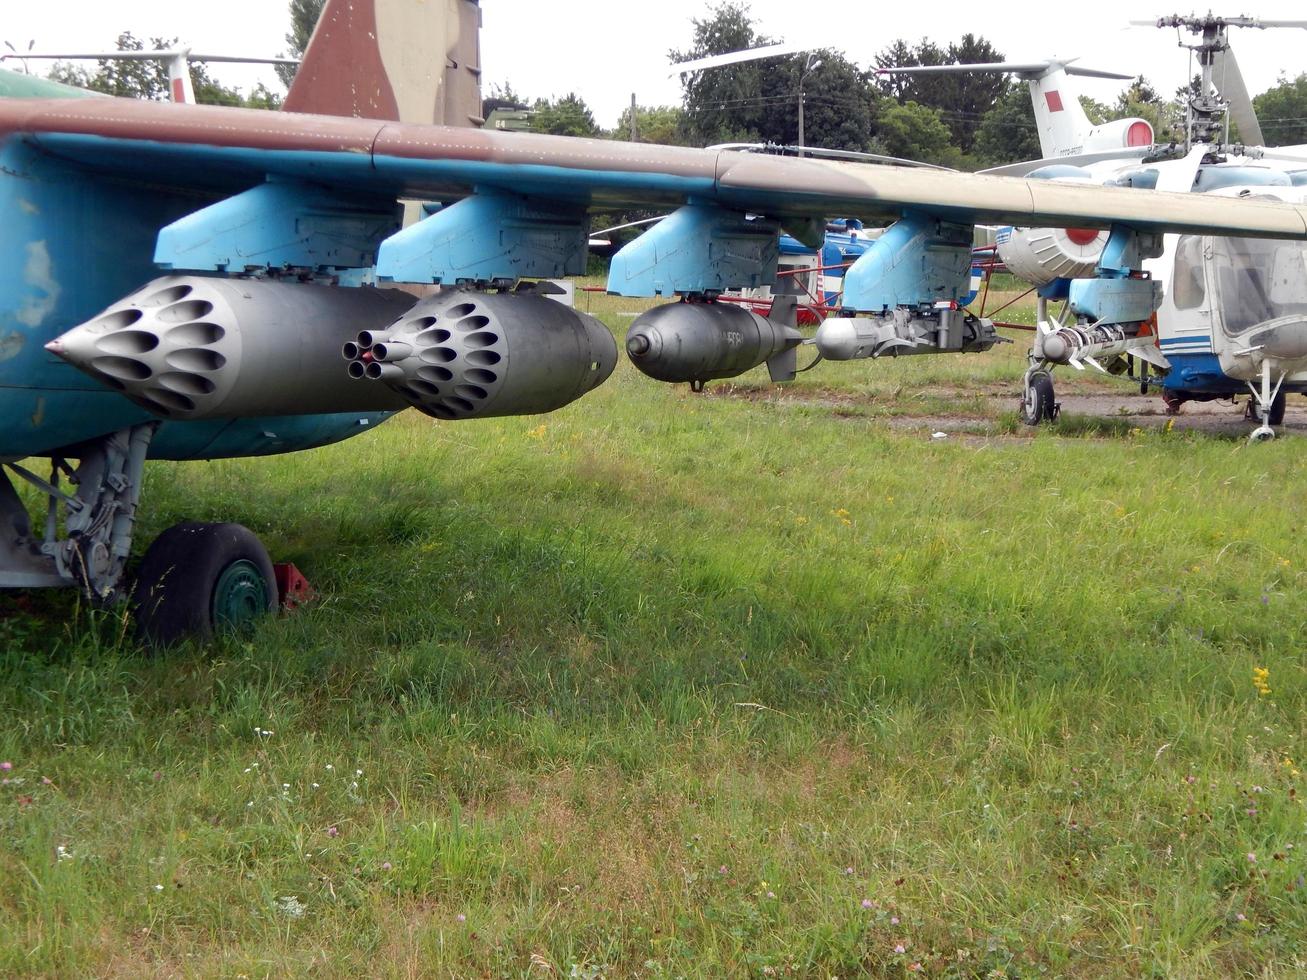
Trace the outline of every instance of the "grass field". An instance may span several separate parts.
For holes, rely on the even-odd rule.
[[[1300,436],[1268,444],[1068,418],[1061,432],[1028,433],[1014,419],[1024,339],[986,355],[820,366],[778,397],[757,373],[703,396],[652,383],[623,363],[607,386],[554,416],[446,424],[412,413],[338,447],[272,460],[150,465],[140,543],[181,518],[242,521],[261,535],[276,559],[296,561],[322,593],[315,607],[214,648],[144,656],[118,616],[88,611],[65,594],[0,599],[0,974],[139,976],[795,977],[1300,976],[1307,970],[1307,826],[1301,798],[1305,706],[1302,489],[1307,475]],[[943,440],[902,420],[952,412],[970,421]],[[594,296],[588,302],[618,331],[642,303]],[[969,391],[1010,390],[998,409]]]

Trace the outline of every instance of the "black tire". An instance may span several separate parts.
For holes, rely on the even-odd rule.
[[[1267,422],[1270,426],[1279,426],[1283,424],[1286,407],[1287,392],[1281,389],[1272,401]]]
[[[1044,421],[1051,421],[1055,418],[1056,412],[1052,379],[1047,373],[1039,372],[1032,375],[1023,398],[1021,413],[1022,422],[1033,427]]]
[[[185,522],[167,529],[148,547],[138,571],[132,599],[138,636],[152,646],[167,646],[187,638],[205,641],[226,628],[239,628],[275,609],[277,594],[272,563],[264,547],[250,530],[238,524]]]

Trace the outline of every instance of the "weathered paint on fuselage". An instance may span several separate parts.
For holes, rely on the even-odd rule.
[[[154,181],[144,172],[139,178],[107,177],[37,149],[20,136],[9,136],[0,146],[0,251],[8,260],[0,264],[0,419],[0,458],[12,459],[51,454],[151,418],[150,414],[43,349],[46,343],[120,299],[159,274],[152,260],[159,228],[221,197],[222,193],[181,189],[163,173]],[[150,448],[153,458],[182,459],[271,454],[313,447],[355,435],[384,420],[388,413],[163,423]]]

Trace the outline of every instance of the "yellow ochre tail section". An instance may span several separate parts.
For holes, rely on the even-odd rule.
[[[327,0],[284,105],[285,111],[455,126],[481,126],[479,34],[481,13],[477,0]]]

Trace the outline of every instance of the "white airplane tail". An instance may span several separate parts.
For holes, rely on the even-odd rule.
[[[1027,82],[1037,125],[1042,155],[1046,158],[1076,155],[1084,152],[1094,127],[1088,118],[1079,100],[1075,85],[1070,84],[1064,66],[1053,65],[1039,77],[1024,76]]]
[[[1072,64],[1073,60],[1049,60],[1043,62],[968,64],[879,69],[884,74],[929,74],[979,72],[1015,74],[1028,83],[1038,129],[1042,156],[1046,159],[1074,156],[1108,150],[1152,145],[1154,131],[1148,122],[1138,118],[1115,120],[1095,127],[1089,120],[1080,102],[1077,87],[1069,80],[1071,75],[1122,80],[1130,80],[1133,76],[1078,67]]]

